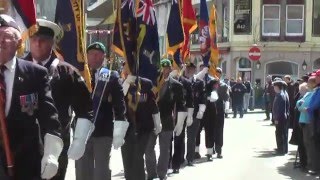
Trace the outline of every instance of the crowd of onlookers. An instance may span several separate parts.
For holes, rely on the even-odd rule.
[[[296,81],[295,81],[288,75],[284,76],[284,78],[272,78],[271,76],[267,76],[263,96],[265,104],[266,120],[271,120],[271,124],[277,128],[275,133],[277,146],[275,150],[275,155],[284,155],[288,153],[288,143],[299,146],[297,152],[299,161],[295,163],[295,168],[301,168],[302,171],[312,175],[317,175],[320,171],[320,113],[320,70],[305,75]],[[293,129],[290,140],[288,140],[288,129]]]

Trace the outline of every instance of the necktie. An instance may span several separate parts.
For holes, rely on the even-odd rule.
[[[0,107],[5,114],[6,97],[6,88],[4,76],[4,71],[6,70],[6,66],[4,65],[0,65]],[[2,136],[0,133],[0,137],[1,141],[0,143],[2,144]],[[1,129],[1,125],[0,123],[0,127]]]
[[[1,106],[3,106],[3,108],[5,108],[6,94],[6,87],[4,75],[4,71],[7,69],[5,65],[0,65],[0,95],[3,100]]]
[[[96,76],[95,78],[96,72],[98,70],[93,69],[92,71],[91,69],[91,79],[92,93],[94,91],[96,80]]]

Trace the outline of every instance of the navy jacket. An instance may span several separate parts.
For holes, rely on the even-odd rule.
[[[152,82],[148,79],[139,77],[140,90],[139,95],[140,93],[140,97],[135,99],[138,101],[137,105],[137,109],[134,111],[131,107],[130,103],[130,99],[135,98],[131,95],[136,93],[137,84],[135,83],[130,85],[128,92],[125,98],[127,110],[126,114],[129,122],[129,128],[133,128],[136,133],[141,134],[148,133],[152,132],[154,128],[154,124],[153,120],[152,115],[158,113],[159,111],[155,98],[155,96],[152,90],[153,86]],[[121,93],[123,93],[122,90]],[[133,102],[132,99],[131,102]]]
[[[205,84],[203,80],[199,80],[199,79],[192,78],[191,82],[192,84],[192,89],[194,104],[194,111],[193,118],[196,118],[197,114],[199,110],[199,106],[200,104],[204,104],[206,103],[206,99]]]
[[[92,99],[91,98],[90,93],[82,77],[76,68],[70,64],[64,61],[60,61],[53,53],[48,62],[44,66],[49,71],[50,79],[50,84],[52,91],[52,96],[54,100],[55,105],[58,111],[59,119],[63,129],[64,134],[67,134],[66,138],[69,138],[68,134],[72,117],[72,111],[74,112],[77,118],[84,118],[92,121],[93,119]],[[58,60],[58,62],[57,66],[51,66],[54,60]],[[27,57],[27,60],[32,61],[32,57],[30,53]]]
[[[282,122],[286,122],[288,119],[290,111],[289,112],[290,106],[289,97],[285,91],[281,91],[281,92],[276,94],[275,98],[273,103],[272,114],[276,122],[277,121]]]
[[[113,137],[113,121],[116,120],[124,121],[125,119],[125,111],[126,111],[124,98],[123,89],[121,84],[119,80],[119,74],[115,71],[111,71],[109,80],[107,83],[105,91],[103,95],[102,100],[99,111],[96,110],[98,109],[94,109],[95,113],[97,113],[95,121],[95,129],[92,135],[94,137],[100,137],[104,136]],[[102,76],[100,73],[99,78]],[[94,104],[98,102],[93,102]]]
[[[174,110],[174,106],[176,106],[176,112],[186,112],[186,103],[185,98],[183,94],[183,85],[179,82],[176,80],[172,78],[171,78],[163,84],[159,92],[159,99],[158,104],[161,118],[162,126],[162,130],[165,131],[172,131],[174,130],[175,120],[176,119],[173,115]]]
[[[60,137],[61,127],[58,117],[57,111],[54,105],[51,93],[47,71],[45,68],[27,61],[18,58],[16,62],[16,67],[12,93],[12,99],[10,109],[7,118],[7,127],[11,149],[13,153],[14,165],[14,171],[15,177],[13,178],[17,180],[32,179],[40,179],[41,167],[41,161],[43,150],[42,139],[44,134],[49,133]],[[2,148],[0,148],[0,157],[2,162],[6,161]]]

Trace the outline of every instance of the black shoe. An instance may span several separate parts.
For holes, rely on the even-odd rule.
[[[318,172],[311,170],[309,170],[307,173],[308,174],[313,176],[318,174],[316,173]]]
[[[275,156],[284,156],[286,153],[278,151],[272,154]]]
[[[188,161],[187,162],[187,166],[194,166],[193,163],[194,162]]]
[[[201,159],[201,154],[200,156],[199,152],[196,152],[194,155],[194,159]]]
[[[218,159],[222,159],[224,157],[220,154],[218,154],[217,157]]]
[[[167,180],[167,176],[163,177],[159,177],[159,180]]]
[[[173,169],[173,172],[171,173],[175,174],[179,174],[179,169]]]
[[[236,116],[233,116],[233,118],[236,118]]]
[[[240,116],[240,118],[243,118],[243,116]]]
[[[267,118],[263,120],[266,121],[270,120],[271,119],[267,117]]]
[[[207,157],[207,161],[213,161],[212,155],[208,154],[205,156]]]

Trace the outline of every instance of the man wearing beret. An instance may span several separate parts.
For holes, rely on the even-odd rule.
[[[171,151],[173,151],[172,159],[171,160],[171,164],[173,171],[173,173],[179,173],[180,166],[184,163],[185,159],[184,160],[185,148],[185,128],[191,126],[193,122],[194,103],[192,90],[192,86],[191,82],[186,76],[175,73],[177,77],[173,77],[176,78],[183,86],[183,94],[184,98],[186,101],[186,105],[187,111],[188,113],[186,122],[183,125],[183,129],[180,135],[179,136],[175,135],[173,139],[174,141],[173,145],[174,143],[173,150],[171,147]],[[181,71],[184,72],[186,68],[187,67],[183,67]]]
[[[205,143],[207,150],[207,155],[206,153],[207,159],[208,161],[212,161],[212,156],[215,152],[213,148],[214,148],[214,121],[216,120],[217,116],[216,102],[218,98],[217,90],[219,86],[219,80],[214,78],[208,74],[208,67],[202,65],[202,70],[196,75],[194,76],[198,79],[200,79],[204,80],[205,85],[204,89],[205,93],[205,102],[204,106],[199,106],[199,111],[197,117],[199,119],[201,119],[199,128],[196,140],[195,157],[195,158],[199,158],[201,157],[199,153],[200,139],[201,132],[204,127],[205,133]]]
[[[224,123],[225,119],[225,104],[228,100],[230,96],[229,94],[230,89],[221,79],[222,73],[223,73],[221,68],[217,67],[219,68],[216,68],[216,74],[218,79],[220,80],[218,90],[217,89],[218,95],[218,99],[216,103],[217,113],[217,117],[218,118],[214,119],[214,144],[215,150],[217,153],[217,158],[221,159],[222,157],[223,136]]]
[[[45,68],[27,61],[20,59],[15,56],[17,50],[21,45],[21,32],[16,22],[8,15],[1,14],[0,17],[0,70],[0,83],[2,100],[0,108],[2,112],[3,118],[6,118],[6,127],[1,127],[7,129],[9,141],[9,146],[13,161],[13,176],[6,178],[8,171],[6,161],[4,142],[0,142],[0,168],[4,171],[0,171],[0,179],[31,180],[51,179],[57,173],[59,164],[58,159],[63,147],[63,142],[61,138],[61,125],[58,119],[57,109],[54,106],[50,88],[48,74]]]
[[[76,180],[111,180],[111,172],[109,164],[111,154],[112,144],[116,150],[123,145],[123,140],[127,130],[128,124],[125,118],[125,104],[122,85],[119,81],[119,74],[115,71],[110,70],[106,67],[103,66],[106,48],[102,43],[96,42],[88,46],[87,50],[87,54],[89,67],[92,73],[91,75],[93,80],[92,86],[94,87],[92,96],[93,100],[94,119],[95,129],[90,137],[86,146],[86,150],[84,156],[76,162]]]
[[[90,95],[83,78],[75,67],[64,61],[59,60],[53,51],[56,37],[58,36],[61,30],[58,25],[50,21],[42,19],[37,19],[37,23],[39,27],[38,31],[30,38],[30,53],[26,58],[28,60],[45,67],[49,71],[50,83],[52,90],[52,96],[58,111],[59,119],[62,126],[62,134],[64,143],[64,147],[59,160],[60,166],[57,174],[52,180],[64,180],[68,164],[68,153],[70,158],[76,160],[80,158],[84,154],[87,138],[94,128],[92,121],[93,117],[92,102]],[[75,111],[76,121],[76,127],[73,139],[73,142],[70,147],[70,125],[72,121],[72,111]]]
[[[187,152],[186,157],[188,165],[192,167],[195,155],[196,139],[198,132],[200,124],[200,120],[202,119],[203,113],[205,109],[206,94],[205,91],[205,85],[203,80],[196,77],[195,73],[196,71],[196,67],[193,63],[189,63],[186,68],[185,75],[191,82],[192,86],[192,93],[194,102],[194,109],[192,121],[191,125],[187,127]],[[188,119],[187,121],[187,126],[188,124]]]
[[[99,71],[103,66],[104,59],[106,51],[106,47],[100,42],[94,42],[87,47],[88,63],[90,69],[91,75],[91,82],[93,90],[94,90],[95,84],[97,79],[98,81]]]
[[[173,78],[172,79],[173,74],[170,74],[172,70],[172,66],[171,61],[167,59],[163,59],[160,63],[162,68],[161,76],[164,80],[164,82],[160,88],[158,96],[158,103],[160,114],[162,126],[162,130],[159,136],[152,134],[149,140],[145,155],[148,179],[152,179],[158,177],[162,180],[167,178],[167,173],[170,155],[170,148],[173,132],[178,136],[180,135],[183,129],[184,122],[187,116],[185,101],[183,94],[183,88],[182,84]],[[157,163],[154,147],[155,148],[157,137],[159,137],[160,151],[160,155]],[[176,114],[177,118],[172,116],[172,114]],[[174,113],[174,107],[177,110]],[[176,118],[176,122],[174,121]]]

